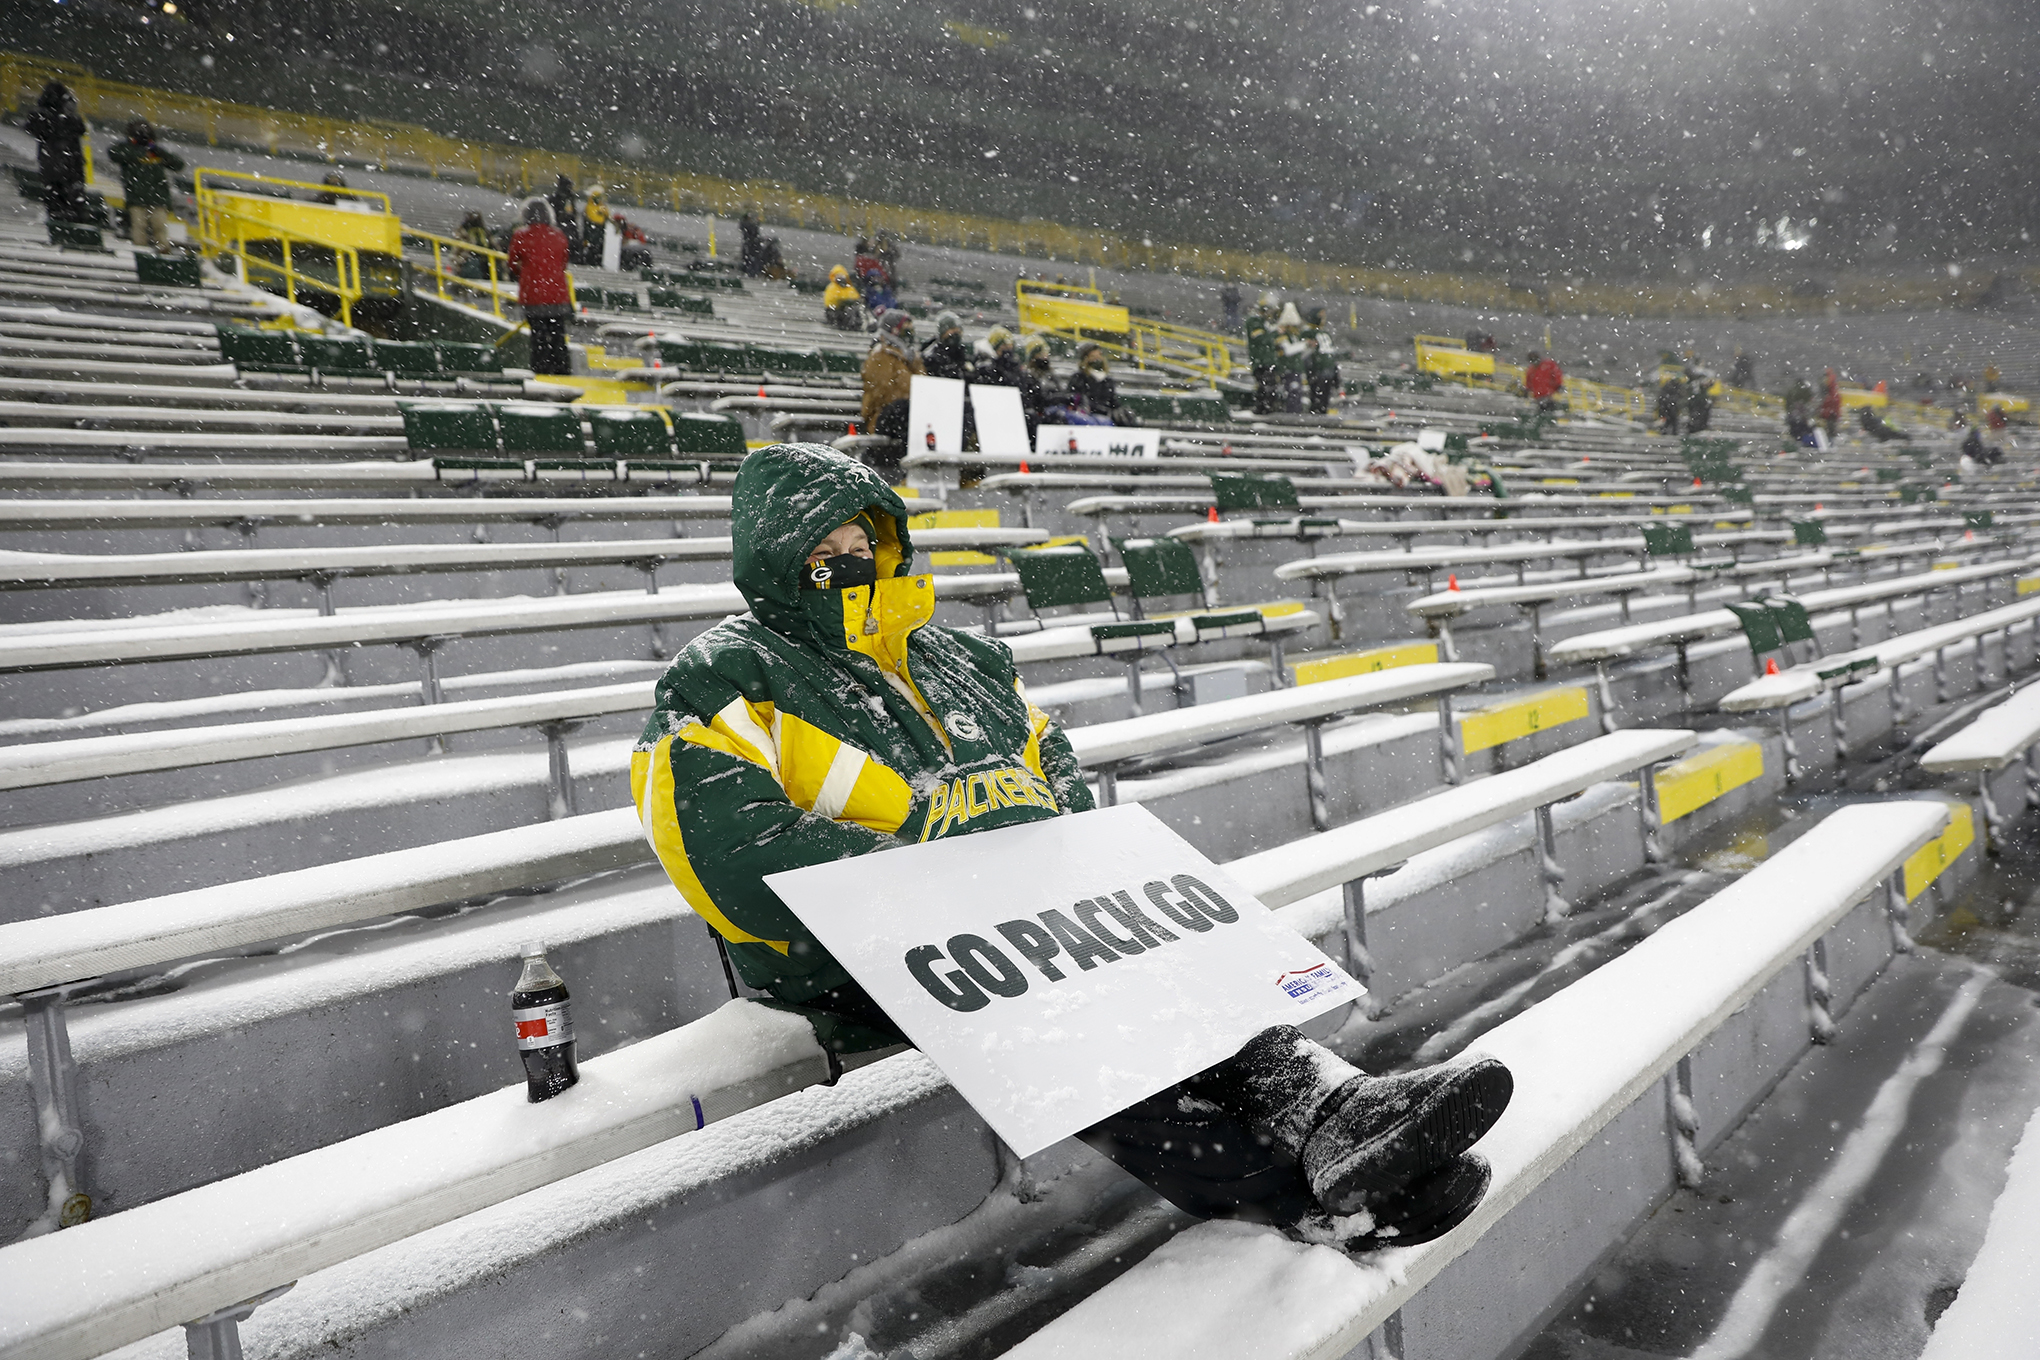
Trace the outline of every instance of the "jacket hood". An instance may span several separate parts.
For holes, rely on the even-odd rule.
[[[844,649],[836,625],[820,628],[802,604],[801,574],[810,553],[834,530],[861,513],[867,513],[878,531],[873,547],[879,579],[908,576],[914,555],[903,500],[879,475],[861,463],[821,444],[776,444],[749,454],[742,463],[732,495],[733,580],[760,622],[782,634],[838,651]]]

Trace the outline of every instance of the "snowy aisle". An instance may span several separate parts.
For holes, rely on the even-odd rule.
[[[2012,1151],[2040,1099],[2040,1007],[2032,964],[2040,928],[2040,838],[2028,827],[2010,855],[1975,879],[1915,956],[1897,960],[1843,1018],[1834,1044],[1802,1061],[1743,1126],[1709,1154],[1705,1189],[1680,1192],[1654,1214],[1531,1347],[1523,1360],[1647,1360],[1704,1355],[1711,1360],[1912,1360],[1956,1293],[1981,1240]]]

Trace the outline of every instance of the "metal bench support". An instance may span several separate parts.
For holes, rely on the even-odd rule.
[[[55,1227],[73,1227],[90,1219],[92,1203],[85,1181],[85,1141],[77,1101],[77,1070],[69,1042],[61,988],[45,988],[21,994],[16,998],[23,1005],[31,1082],[41,1134],[43,1170]]]
[[[1700,1190],[1704,1180],[1705,1169],[1697,1148],[1698,1118],[1692,1099],[1692,1068],[1690,1056],[1680,1058],[1673,1070],[1664,1076],[1669,1131],[1675,1179],[1681,1187],[1690,1190]]]

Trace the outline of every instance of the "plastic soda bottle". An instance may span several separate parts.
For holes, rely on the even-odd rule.
[[[568,990],[563,980],[546,960],[544,942],[532,942],[521,947],[522,971],[510,1000],[516,1043],[527,1076],[529,1100],[534,1104],[551,1098],[578,1084],[578,1075]]]

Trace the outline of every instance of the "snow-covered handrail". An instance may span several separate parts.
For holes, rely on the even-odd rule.
[[[1498,519],[1401,520],[1389,521],[1330,520],[1301,517],[1285,520],[1236,520],[1194,523],[1169,530],[1169,536],[1192,542],[1304,537],[1408,538],[1429,534],[1514,534],[1635,528],[1641,525],[1710,524],[1720,521],[1753,522],[1754,516],[1746,509],[1703,514],[1542,516]]]
[[[1688,642],[1734,633],[1741,626],[1735,615],[1727,609],[1713,609],[1688,615],[1574,635],[1552,644],[1548,652],[1553,663],[1566,664],[1606,660],[1634,655],[1650,647]],[[2023,556],[1964,567],[1915,574],[1801,594],[1795,597],[1811,613],[1855,608],[2028,572],[2037,560]],[[1857,561],[1876,561],[1883,555],[1866,553]]]
[[[1469,1220],[1432,1243],[1356,1262],[1325,1247],[1289,1243],[1266,1230],[1215,1223],[1195,1227],[1007,1353],[1010,1360],[1118,1360],[1132,1349],[1179,1360],[1234,1360],[1242,1337],[1254,1337],[1254,1354],[1286,1360],[1332,1360],[1346,1356],[1660,1079],[1842,919],[1847,912],[1941,830],[1948,812],[1938,801],[1900,801],[1843,808],[1740,880],[1600,968],[1473,1042],[1468,1052],[1501,1058],[1515,1075],[1515,1094],[1509,1109],[1478,1146],[1494,1167],[1493,1187]],[[1286,1277],[1299,1287],[1275,1288]]]
[[[22,449],[105,450],[128,452],[157,450],[228,453],[245,452],[274,456],[282,443],[299,455],[320,455],[359,458],[407,453],[409,445],[403,436],[290,433],[286,435],[149,430],[91,430],[13,426],[0,428],[0,450]]]
[[[901,461],[906,469],[975,466],[1039,468],[1049,472],[1101,472],[1120,476],[1129,472],[1125,459],[1103,455],[1058,453],[1037,454],[1019,453],[1009,454],[910,452]],[[1325,455],[1315,456],[1300,452],[1288,457],[1262,454],[1232,455],[1210,455],[1171,453],[1165,446],[1158,461],[1144,465],[1157,471],[1278,471],[1305,477],[1325,478],[1328,461],[1345,462],[1343,450],[1327,450]]]
[[[79,1226],[0,1248],[0,1277],[8,1281],[8,1303],[0,1312],[0,1355],[10,1360],[83,1360],[264,1294],[327,1267],[830,1078],[829,1063],[805,1017],[735,1000],[702,1019],[582,1063],[578,1087],[544,1104],[530,1104],[522,1083]]]
[[[1890,638],[1867,647],[1799,665],[1757,679],[1725,695],[1718,704],[1726,712],[1764,711],[1789,707],[1828,690],[1860,682],[1881,671],[1898,666],[1947,647],[2040,618],[2040,597]]]
[[[731,501],[727,495],[688,495],[555,498],[524,497],[487,499],[443,498],[240,499],[203,501],[149,500],[0,500],[0,529],[16,530],[181,528],[262,526],[471,524],[728,519]]]

